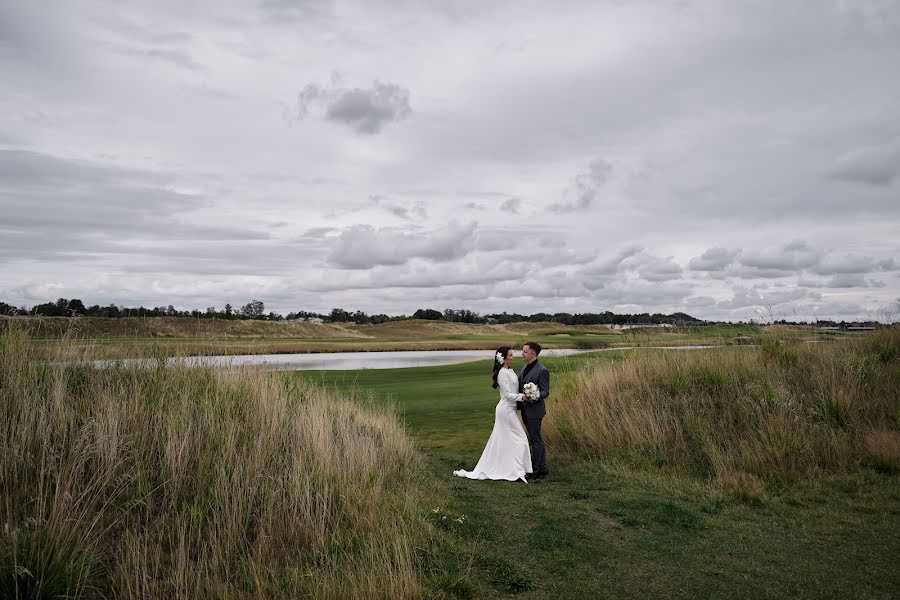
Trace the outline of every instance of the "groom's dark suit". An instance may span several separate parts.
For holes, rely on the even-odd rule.
[[[550,373],[539,361],[535,360],[523,368],[519,377],[519,392],[524,394],[524,385],[529,382],[535,383],[541,392],[538,400],[531,402],[517,402],[517,409],[521,411],[529,441],[531,453],[533,474],[544,475],[549,472],[546,461],[546,455],[544,443],[541,433],[541,422],[546,413],[545,400],[550,394]]]

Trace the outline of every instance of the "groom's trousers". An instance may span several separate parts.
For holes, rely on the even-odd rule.
[[[546,455],[544,441],[541,434],[541,422],[543,417],[533,418],[527,418],[523,416],[523,420],[529,441],[532,463],[532,472],[536,474],[546,474],[549,470],[546,461]]]

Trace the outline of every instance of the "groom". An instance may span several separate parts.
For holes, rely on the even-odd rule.
[[[536,384],[540,391],[540,396],[536,401],[517,402],[517,409],[521,411],[523,420],[529,441],[532,461],[533,472],[525,475],[529,477],[541,478],[550,474],[546,462],[546,455],[544,443],[541,433],[541,422],[546,413],[545,400],[550,392],[550,373],[538,360],[538,356],[541,351],[541,345],[535,342],[526,342],[523,347],[522,356],[526,364],[519,375],[519,393],[523,393],[525,384],[529,382]]]

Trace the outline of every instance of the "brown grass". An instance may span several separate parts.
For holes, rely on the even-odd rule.
[[[10,330],[0,336],[0,530],[0,597],[55,597],[55,593],[81,597],[152,598],[236,597],[413,598],[424,595],[421,550],[432,542],[421,504],[421,464],[414,447],[394,414],[365,408],[302,382],[239,369],[227,372],[173,367],[95,369],[82,363],[55,366],[33,358],[22,330]]]
[[[750,489],[745,473],[763,480],[790,479],[819,470],[847,471],[870,459],[886,466],[893,463],[894,445],[900,426],[900,328],[893,328],[840,344],[793,344],[768,338],[760,348],[729,348],[704,351],[630,353],[623,363],[613,366],[602,364],[582,371],[557,397],[547,419],[549,443],[591,457],[619,456],[643,464],[683,469],[732,481],[735,489]]]
[[[273,339],[301,338],[308,339],[363,338],[364,335],[343,324],[320,323],[289,323],[248,320],[200,319],[165,317],[142,318],[50,317],[0,317],[0,331],[10,327],[24,328],[30,339],[97,338],[119,338],[141,340],[176,338],[194,338],[204,340],[213,340],[222,338]]]
[[[900,472],[900,432],[894,431],[873,431],[866,434],[863,439],[865,449],[870,462],[878,468],[888,472]]]

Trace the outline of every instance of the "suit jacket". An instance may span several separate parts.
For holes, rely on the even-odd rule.
[[[550,373],[537,359],[526,377],[525,370],[528,366],[523,367],[519,377],[519,392],[523,393],[525,384],[529,382],[535,383],[538,387],[540,391],[540,396],[538,400],[531,402],[521,402],[517,404],[517,408],[522,411],[523,418],[540,418],[546,415],[545,400],[549,395],[550,391]]]

